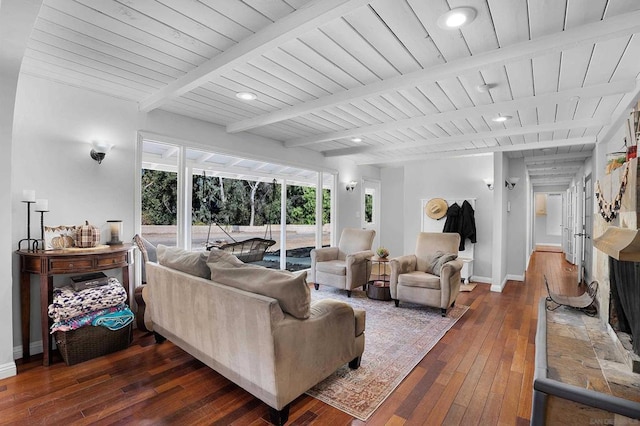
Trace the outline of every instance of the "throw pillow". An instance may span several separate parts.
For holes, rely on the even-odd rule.
[[[443,265],[449,261],[454,260],[458,257],[457,253],[446,253],[441,251],[437,251],[432,258],[428,269],[431,269],[431,271],[427,271],[435,275],[440,276],[440,271]]]
[[[240,260],[234,255],[224,250],[220,250],[215,248],[212,248],[207,259],[207,263],[222,263],[228,266],[241,266],[246,264]]]
[[[295,274],[288,271],[269,269],[259,266],[245,264],[239,261],[219,258],[219,261],[212,261],[207,263],[211,272],[211,280],[229,286],[276,299],[283,311],[299,319],[307,319],[310,315],[310,291],[306,281],[306,272]]]
[[[210,277],[210,271],[206,263],[209,252],[194,252],[175,247],[168,247],[164,245],[157,245],[157,253],[158,263],[164,266],[184,272],[196,276],[209,279]]]

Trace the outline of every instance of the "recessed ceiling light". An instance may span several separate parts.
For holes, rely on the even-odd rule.
[[[511,119],[512,117],[513,116],[505,115],[498,115],[498,116],[492,119],[492,121],[497,122],[504,122]]]
[[[444,29],[455,29],[459,28],[468,24],[474,20],[476,16],[476,10],[470,7],[462,7],[458,8],[455,8],[449,11],[439,17],[437,21],[438,26]]]
[[[236,97],[243,100],[253,100],[257,99],[257,95],[253,93],[247,92],[238,92],[237,94],[236,92]]]
[[[356,137],[350,139],[352,140],[350,141],[355,142],[362,142],[362,138]]]

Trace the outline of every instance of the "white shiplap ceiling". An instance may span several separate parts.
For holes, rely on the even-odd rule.
[[[557,172],[560,166],[580,162],[626,113],[638,93],[637,80],[640,70],[640,0],[162,0],[44,0],[23,63],[21,71],[138,102],[142,111],[161,109],[223,125],[229,133],[249,132],[281,141],[287,147],[303,146],[330,156],[348,156],[359,164],[383,165],[422,158],[504,151],[511,157],[525,157],[534,184],[568,183],[571,177]],[[474,8],[478,15],[472,23],[457,30],[443,30],[435,23],[441,14],[461,5]],[[236,92],[252,92],[259,97],[250,103],[237,98]],[[513,117],[501,124],[491,119],[501,114]],[[483,83],[492,86],[486,93],[476,90]]]

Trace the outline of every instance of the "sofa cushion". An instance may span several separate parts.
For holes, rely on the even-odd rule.
[[[286,271],[270,269],[259,266],[245,264],[241,262],[237,263],[225,255],[215,256],[216,260],[212,259],[207,264],[211,272],[211,280],[229,286],[276,299],[283,311],[299,319],[307,319],[310,315],[310,291],[306,281],[306,272],[296,274]]]
[[[414,271],[398,275],[398,284],[410,287],[417,287],[433,289],[439,290],[441,288],[440,283],[440,277],[432,274],[419,271]]]
[[[454,260],[458,257],[457,253],[446,253],[442,251],[436,251],[430,258],[427,264],[426,272],[439,276],[440,276],[440,271],[443,265],[448,262]]]
[[[207,259],[207,263],[215,262],[224,264],[227,266],[241,266],[246,264],[240,260],[233,254],[223,250],[212,248],[209,254]]]
[[[207,265],[208,252],[197,252],[185,250],[177,247],[170,247],[163,245],[157,245],[157,253],[158,263],[164,266],[174,269],[196,276],[209,279],[210,277],[210,271]]]
[[[346,265],[345,261],[341,260],[329,260],[331,261],[316,262],[316,271],[321,272],[328,273],[334,275],[339,275],[346,276]]]

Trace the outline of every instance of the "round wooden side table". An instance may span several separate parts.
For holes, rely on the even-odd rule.
[[[387,266],[389,263],[389,258],[387,257],[382,258],[377,256],[374,256],[369,259],[372,265],[372,271],[370,279],[367,284],[367,295],[370,299],[387,301],[391,301],[390,286],[390,276],[387,272]]]

